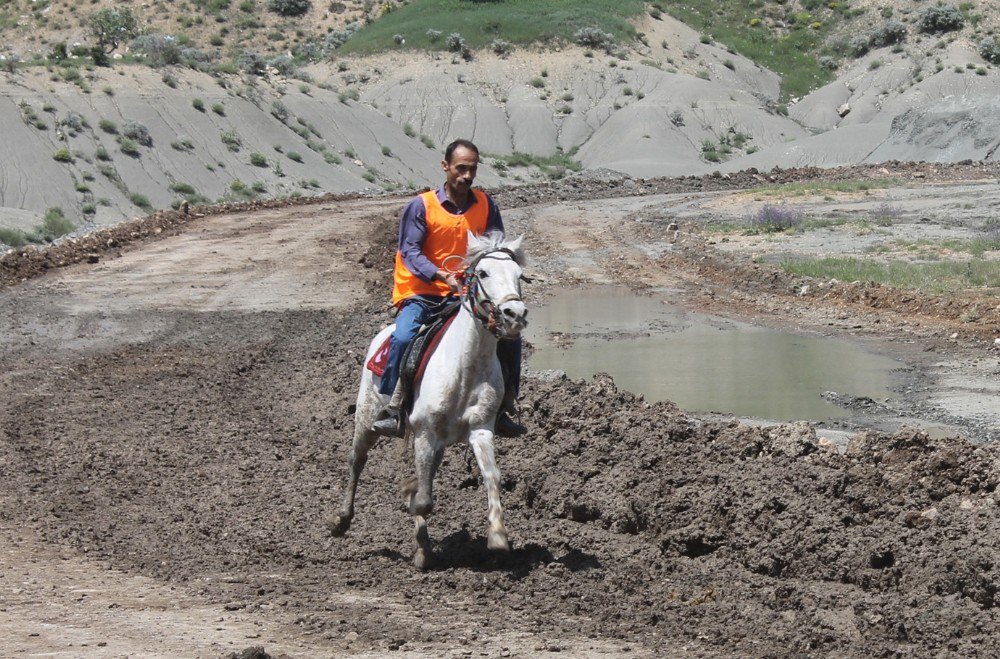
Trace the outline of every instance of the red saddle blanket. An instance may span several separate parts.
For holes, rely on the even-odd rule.
[[[424,344],[423,351],[419,358],[419,365],[413,377],[413,383],[417,382],[421,379],[427,363],[441,339],[456,316],[452,314]],[[389,335],[368,361],[366,367],[376,375],[382,377],[387,366],[391,336]]]

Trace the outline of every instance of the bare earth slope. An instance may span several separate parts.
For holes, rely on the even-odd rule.
[[[841,455],[806,423],[764,429],[692,418],[668,403],[648,404],[600,376],[587,383],[537,375],[527,379],[522,404],[529,435],[497,444],[514,551],[498,558],[485,550],[484,495],[470,455],[460,449],[448,452],[437,487],[438,505],[430,526],[439,563],[422,575],[409,566],[411,523],[401,508],[396,485],[408,471],[389,442],[374,453],[360,491],[357,522],[345,540],[327,538],[324,522],[339,499],[352,421],[348,412],[366,339],[380,326],[394,221],[402,200],[354,200],[191,218],[177,234],[100,253],[102,259],[5,288],[0,295],[0,526],[26,543],[40,540],[82,560],[81,570],[150,577],[198,610],[214,608],[232,628],[191,615],[182,621],[191,634],[166,640],[155,632],[121,651],[156,652],[160,642],[180,654],[218,653],[222,627],[235,649],[253,644],[306,656],[402,650],[417,655],[524,655],[561,649],[580,656],[693,652],[704,656],[910,654],[996,655],[998,633],[998,450],[910,431],[858,434]],[[577,241],[609,255],[604,271],[616,278],[631,267],[613,250],[620,227],[579,226],[579,233],[552,230],[578,216],[573,204],[555,204],[559,196],[584,200],[597,195],[583,184],[549,189],[546,204],[524,206],[516,191],[502,198],[514,230],[533,230],[532,251],[551,291],[574,280],[548,264]],[[34,601],[15,598],[18,554],[13,553],[3,588],[4,630],[34,652],[98,638],[36,636],[48,621]],[[708,177],[660,183],[661,189],[734,184]],[[686,287],[688,265],[662,271]],[[102,611],[91,609],[95,625],[114,630]],[[535,227],[532,217],[561,215],[561,219]],[[57,582],[60,572],[29,577]],[[260,627],[257,639],[239,624]],[[33,560],[58,560],[42,551]]]

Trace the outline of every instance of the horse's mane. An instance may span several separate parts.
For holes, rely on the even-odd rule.
[[[468,263],[473,261],[483,253],[500,249],[509,250],[512,254],[515,261],[518,265],[524,266],[526,262],[526,255],[522,246],[523,235],[511,240],[506,240],[503,232],[495,231],[480,236],[476,236],[470,232],[468,238],[468,248],[465,261]]]

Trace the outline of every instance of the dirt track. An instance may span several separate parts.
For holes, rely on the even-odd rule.
[[[436,569],[421,575],[410,567],[411,523],[401,508],[396,486],[405,472],[389,442],[374,454],[362,484],[356,523],[344,541],[327,538],[323,522],[340,499],[360,350],[384,317],[380,311],[396,203],[380,200],[327,203],[197,219],[176,236],[6,289],[0,296],[0,528],[13,545],[0,562],[0,626],[12,651],[82,654],[215,654],[254,645],[302,656],[399,651],[429,655],[631,654],[776,655],[792,653],[903,655],[996,655],[1000,524],[997,515],[998,450],[906,431],[893,436],[860,433],[842,456],[804,424],[767,429],[690,418],[668,403],[648,404],[599,377],[588,383],[528,378],[523,396],[528,436],[498,443],[513,552],[506,558],[485,551],[485,497],[470,455],[458,449],[445,456],[430,528],[439,559]],[[633,257],[617,223],[597,220],[573,233],[573,207],[556,223],[554,207],[542,205],[509,214],[512,226],[534,230],[533,252],[549,288],[598,274],[619,279]],[[672,279],[700,306],[723,303],[695,288],[705,275],[687,260],[664,267],[651,286]],[[48,607],[57,593],[87,591],[96,580],[113,608]],[[544,265],[572,246],[597,257],[569,270]],[[143,578],[152,595],[185,603],[143,605],[132,596]],[[926,341],[958,321],[928,313]],[[59,565],[69,556],[79,577],[52,569],[27,570],[26,562]],[[838,300],[838,313],[881,313]],[[170,609],[172,634],[164,631],[159,609]],[[764,314],[780,288],[762,292]]]

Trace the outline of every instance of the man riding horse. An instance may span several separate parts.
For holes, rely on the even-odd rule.
[[[399,381],[404,351],[420,327],[445,298],[460,293],[461,283],[456,274],[445,267],[448,260],[466,255],[468,232],[480,236],[488,232],[504,232],[503,222],[495,202],[485,193],[472,187],[479,163],[479,150],[470,140],[458,139],[447,145],[442,167],[447,179],[442,187],[417,196],[406,206],[401,215],[394,274],[393,303],[398,311],[389,349],[388,360],[380,382],[379,393],[391,396],[388,406],[371,427],[377,434],[400,437],[402,428],[399,418],[405,389]],[[504,375],[504,399],[496,423],[496,433],[502,436],[517,436],[527,429],[514,420],[520,373],[521,339],[499,341],[497,351]]]

